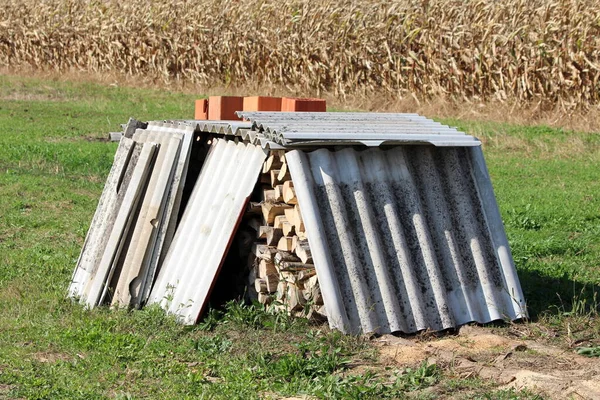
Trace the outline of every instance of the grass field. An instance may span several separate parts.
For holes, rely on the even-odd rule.
[[[107,132],[114,131],[131,116],[141,120],[192,117],[194,96],[168,92],[0,76],[0,398],[65,399],[120,398],[241,398],[309,396],[320,398],[537,398],[535,391],[507,389],[488,379],[459,375],[452,366],[441,362],[402,367],[382,359],[372,338],[343,336],[320,325],[315,326],[255,307],[231,303],[224,312],[213,311],[197,328],[181,327],[156,308],[133,312],[98,309],[89,311],[63,298],[117,145],[105,140]],[[442,121],[481,138],[502,214],[533,321],[485,328],[508,335],[517,330],[524,337],[552,345],[572,355],[578,347],[600,347],[600,324],[596,294],[600,285],[600,134],[569,132],[543,127],[527,127],[457,120]],[[419,341],[438,340],[428,334],[410,338]]]

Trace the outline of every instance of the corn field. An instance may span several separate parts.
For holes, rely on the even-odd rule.
[[[594,0],[414,0],[399,1],[379,0],[201,0],[155,1],[151,0],[4,0],[0,12],[0,65],[12,68],[27,66],[42,70],[99,72],[205,85],[273,85],[304,93],[320,94],[326,92],[338,96],[379,93],[401,97],[411,94],[425,98],[448,96],[459,99],[537,101],[576,106],[600,103],[600,3]]]

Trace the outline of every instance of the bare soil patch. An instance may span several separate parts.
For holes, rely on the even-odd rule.
[[[419,365],[425,360],[436,363],[457,377],[466,378],[475,376],[498,383],[501,388],[528,389],[541,394],[550,399],[574,398],[579,399],[600,399],[600,359],[581,356],[570,350],[565,350],[531,340],[520,340],[493,333],[488,329],[475,326],[465,326],[460,329],[457,335],[422,341],[418,338],[407,339],[386,335],[375,341],[384,363],[406,367]]]

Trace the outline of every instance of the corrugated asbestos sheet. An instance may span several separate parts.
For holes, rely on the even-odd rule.
[[[473,321],[483,323],[501,319],[515,320],[526,316],[525,304],[481,151],[480,147],[437,148],[433,146],[398,146],[388,150],[370,149],[363,151],[347,148],[337,151],[321,149],[312,152],[290,151],[286,156],[306,228],[307,234],[331,327],[349,333],[372,332],[384,333],[399,331],[410,333],[425,329],[442,330]]]
[[[297,147],[304,146],[321,146],[361,144],[374,147],[384,145],[413,144],[432,144],[436,146],[477,146],[481,143],[476,139],[459,131],[416,114],[380,113],[340,113],[330,112],[326,113],[318,112],[295,113],[281,112],[238,112],[238,115],[252,123],[252,131],[260,134],[266,140],[275,142],[281,145]],[[240,135],[246,129],[240,128]]]
[[[113,304],[125,306],[140,306],[148,296],[155,273],[161,262],[173,236],[194,134],[193,128],[166,124],[154,124],[147,130],[142,128],[148,125],[130,119],[118,148],[114,162],[81,253],[69,290],[70,297],[77,297],[91,307],[101,304],[112,295]]]
[[[222,139],[213,139],[213,143],[189,201],[168,254],[150,295],[149,303],[159,303],[165,310],[178,316],[184,324],[194,324],[205,306],[212,287],[243,212],[246,203],[254,188],[267,153],[259,146]]]

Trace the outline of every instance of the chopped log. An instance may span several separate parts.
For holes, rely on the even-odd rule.
[[[273,188],[278,184],[278,176],[280,172],[280,170],[278,169],[276,170],[271,170],[270,173],[270,183]]]
[[[266,287],[266,292],[272,293],[276,291],[279,280],[278,272],[273,262],[262,259],[260,262],[258,268],[258,278],[265,281]]]
[[[283,271],[295,271],[293,272],[301,271],[309,269],[314,269],[314,265],[310,264],[305,264],[301,262],[283,261],[277,266],[280,272]]]
[[[276,275],[269,275],[265,278],[264,279],[266,282],[267,292],[271,294],[275,293],[277,290],[278,285],[280,281],[279,278],[278,274],[274,274]]]
[[[298,204],[294,205],[292,210],[287,211],[287,215],[284,210],[284,214],[286,214],[286,217],[290,223],[292,223],[295,227],[295,231],[298,232],[304,232],[305,230],[304,224]]]
[[[259,293],[267,293],[267,285],[265,280],[264,279],[256,278],[254,282],[255,290]]]
[[[288,222],[285,216],[286,215],[279,215],[275,217],[274,220],[273,224],[274,228],[282,229],[284,224]]]
[[[287,292],[287,288],[288,284],[286,281],[282,280],[278,284],[275,296],[277,300],[282,301],[284,300]]]
[[[292,206],[285,204],[262,203],[261,205],[262,209],[263,217],[267,224],[273,224],[274,220],[277,215],[285,215],[285,209],[291,208]]]
[[[307,239],[307,236],[305,231],[299,231],[299,232],[297,231],[296,233],[299,240],[303,240]]]
[[[282,182],[286,181],[291,180],[291,177],[288,170],[287,165],[285,162],[281,167],[277,175],[277,182]]]
[[[272,296],[268,294],[264,293],[258,293],[258,301],[262,304],[268,305],[269,304],[272,302]]]
[[[298,240],[297,242],[294,250],[296,254],[304,264],[312,263],[312,257],[310,248],[308,242],[308,240],[304,239],[302,240]]]
[[[258,202],[249,202],[246,211],[245,215],[262,215],[262,208],[260,203]]]
[[[308,279],[304,284],[305,291],[306,290],[312,290],[313,287],[318,285],[318,279],[316,275],[314,275],[314,276]]]
[[[297,285],[297,280],[296,276],[294,272],[286,271],[280,271],[279,274],[280,280],[284,281],[289,285]]]
[[[295,234],[292,238],[292,252],[295,252],[295,250],[297,246],[298,241],[300,240],[298,236],[296,235]]]
[[[306,316],[307,319],[318,322],[325,322],[327,319],[326,311],[324,306],[318,306],[314,305],[310,307],[309,311]]]
[[[277,201],[283,201],[283,193],[284,193],[283,189],[283,185],[278,184],[278,185],[275,186],[274,190],[276,198],[280,200]]]
[[[281,229],[282,227],[283,235],[286,236],[293,236],[295,231],[294,225],[293,225],[286,220],[283,223]]]
[[[295,210],[293,207],[284,210],[284,214],[288,222],[295,226],[296,221],[296,217]]]
[[[264,279],[266,279],[267,276],[272,275],[277,275],[278,273],[277,268],[276,270],[275,265],[273,262],[262,259],[259,264],[258,269],[258,277]]]
[[[282,162],[280,158],[282,156],[274,154],[270,154],[263,164],[263,166],[262,173],[265,174],[269,173],[272,169],[279,169],[282,164]]]
[[[258,237],[260,239],[265,239],[267,246],[276,246],[283,235],[282,229],[277,229],[270,226],[262,226],[259,228]]]
[[[303,282],[316,275],[316,270],[312,269],[308,269],[310,270],[304,270],[297,273],[296,277],[299,282]]]
[[[273,258],[276,251],[276,249],[265,244],[256,243],[254,244],[253,244],[251,252],[259,259],[264,259],[268,261],[273,261]]]
[[[275,266],[279,265],[283,262],[287,261],[292,262],[296,262],[300,261],[299,259],[294,253],[286,251],[277,251],[275,255],[274,256],[274,262]]]
[[[315,275],[304,282],[304,289],[303,296],[307,301],[311,301],[315,304],[323,304],[323,300],[317,276]]]
[[[289,251],[291,251],[292,243],[292,237],[290,237],[282,236],[279,240],[277,247],[278,250]]]
[[[283,185],[282,195],[283,199],[284,202],[288,204],[297,204],[297,201],[295,191],[293,186],[293,182],[291,180],[289,181],[285,181]]]
[[[279,200],[275,190],[271,189],[263,189],[263,199],[265,202],[269,202],[274,203],[282,200]]]
[[[298,288],[293,285],[289,285],[287,289],[286,300],[287,306],[290,311],[297,311],[302,310],[304,305],[306,302],[304,298],[301,294]]]

